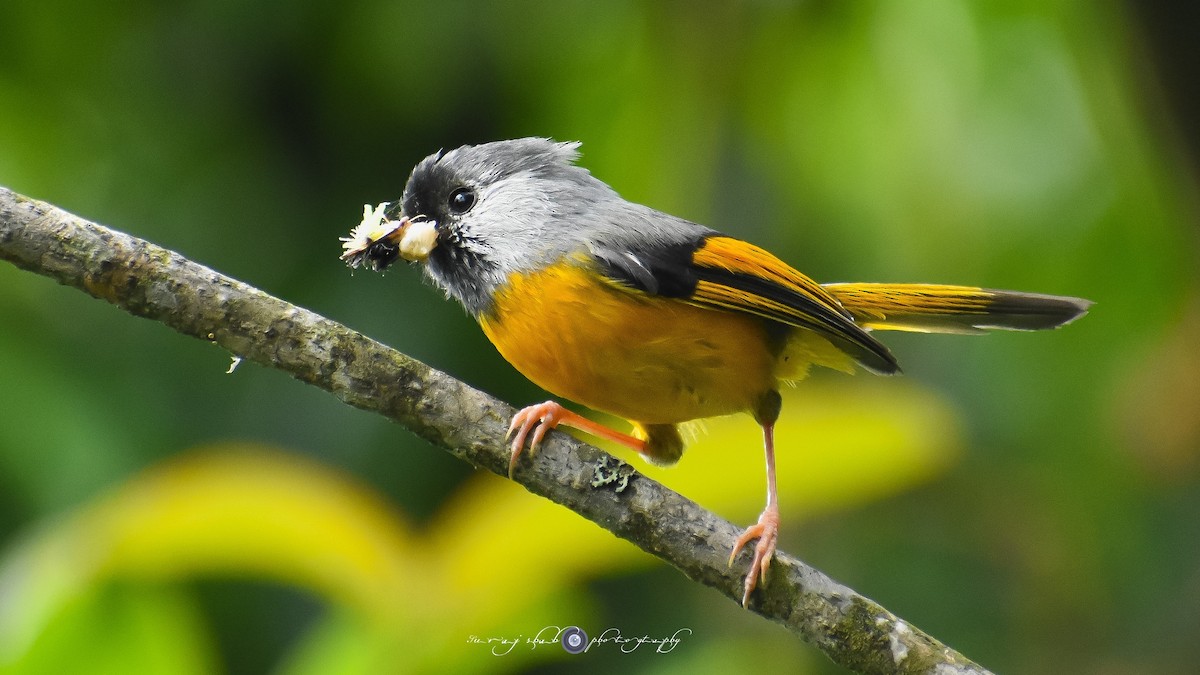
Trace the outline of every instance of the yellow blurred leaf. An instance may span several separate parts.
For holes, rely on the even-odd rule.
[[[230,445],[195,450],[147,473],[82,515],[86,528],[107,541],[110,548],[101,573],[152,578],[180,578],[214,572],[264,576],[311,588],[335,601],[375,615],[385,615],[416,573],[410,557],[412,535],[396,510],[370,492],[327,468],[296,456],[249,445]]]
[[[403,593],[422,590],[411,546],[412,535],[397,513],[375,495],[328,469],[292,455],[250,444],[228,444],[198,449],[150,470],[67,518],[51,521],[16,545],[0,569],[0,664],[19,656],[59,609],[104,579],[176,580],[203,574],[226,574],[270,578],[306,587],[336,603],[377,618],[393,615]]]
[[[848,381],[844,379],[814,380],[784,392],[783,410],[775,428],[778,485],[783,516],[787,520],[860,504],[901,492],[942,473],[959,458],[962,442],[959,421],[945,399],[926,388],[904,380]],[[748,415],[710,419],[677,466],[659,467],[638,461],[638,469],[709,508],[736,521],[755,519],[765,503],[765,462],[760,428]]]

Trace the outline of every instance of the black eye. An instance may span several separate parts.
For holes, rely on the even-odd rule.
[[[448,206],[451,213],[459,215],[464,214],[472,208],[476,200],[475,192],[471,188],[461,187],[451,192],[448,199]]]

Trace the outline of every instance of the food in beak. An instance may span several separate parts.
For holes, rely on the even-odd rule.
[[[343,252],[341,257],[352,269],[364,265],[375,271],[383,271],[399,257],[409,261],[424,261],[437,243],[436,223],[418,216],[415,220],[405,216],[397,220],[388,220],[385,213],[389,203],[385,202],[373,207],[365,205],[361,222],[352,230],[349,237],[341,237]]]

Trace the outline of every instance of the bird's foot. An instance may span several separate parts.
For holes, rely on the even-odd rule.
[[[548,401],[526,407],[517,412],[512,419],[505,440],[512,438],[509,468],[509,479],[513,477],[515,467],[528,439],[530,454],[535,453],[546,433],[567,419],[575,415],[556,402]]]
[[[561,425],[576,428],[586,433],[618,443],[639,452],[645,452],[646,441],[611,429],[565,408],[561,404],[551,401],[529,406],[517,412],[512,419],[506,438],[512,438],[508,478],[512,479],[515,467],[528,439],[530,454],[535,453],[547,432]]]
[[[776,549],[780,519],[778,505],[769,505],[761,514],[757,523],[747,528],[739,537],[735,543],[729,561],[730,566],[742,548],[752,540],[757,538],[758,542],[754,550],[753,560],[745,581],[742,605],[746,607],[752,592],[761,580],[765,585],[768,570]]]

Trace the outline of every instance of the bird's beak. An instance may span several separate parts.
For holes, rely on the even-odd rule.
[[[341,238],[343,250],[341,259],[353,268],[365,264],[375,271],[383,271],[399,257],[409,261],[424,261],[437,243],[437,223],[422,216],[409,217],[401,212],[397,220],[389,219],[387,213],[396,203],[384,202],[373,208],[369,205],[364,206],[363,220],[352,231],[350,236]]]

